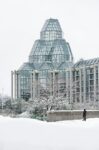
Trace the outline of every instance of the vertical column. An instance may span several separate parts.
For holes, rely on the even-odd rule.
[[[19,98],[19,74],[17,70],[16,75],[16,98]]]
[[[40,93],[39,88],[39,73],[37,72],[35,72],[35,80],[36,92],[35,90],[36,97],[39,97],[39,91]]]
[[[69,87],[68,84],[68,71],[66,69],[66,97],[68,102],[68,91]]]
[[[14,71],[14,73],[15,79],[14,77],[15,83],[15,99],[19,98],[18,97],[18,95],[19,91],[17,90],[19,90],[18,87],[19,84],[17,83],[19,82],[18,79],[18,72],[16,71]]]
[[[14,99],[20,98],[20,77],[19,72],[15,71],[13,72],[12,70],[11,75],[11,97],[12,101]]]
[[[98,90],[97,88],[98,96],[98,103],[99,101],[99,63],[98,66]]]
[[[73,82],[74,86],[73,84],[74,88],[72,89],[74,89],[75,97],[75,102],[74,100],[75,104],[77,101],[76,88],[76,70],[75,68],[74,79],[74,84]]]
[[[94,66],[94,102],[96,102],[96,66]]]
[[[31,73],[30,78],[30,84],[31,96],[31,100],[33,100],[33,73]]]
[[[84,105],[86,102],[86,69],[84,65],[83,72],[83,82],[84,86],[83,84],[84,89],[84,93],[83,91],[84,97],[83,95],[84,99]]]
[[[73,86],[72,73],[72,69],[70,69],[70,103],[73,103],[73,91],[72,93],[73,89],[72,90]]]
[[[39,72],[38,73],[38,96],[40,99],[40,83]]]
[[[57,70],[55,73],[55,96],[59,97],[58,96],[58,80],[59,74]]]
[[[39,97],[40,95],[40,91],[39,88],[40,90],[39,85],[40,87],[39,82],[39,73],[34,71],[33,74],[33,100],[35,97]]]
[[[57,79],[56,77],[57,81],[57,95],[59,98],[59,71],[57,71]]]
[[[53,72],[50,72],[50,96],[53,96]]]
[[[16,100],[16,71],[14,71],[14,97]]]
[[[66,97],[68,102],[70,102],[69,98],[70,99],[69,93],[71,89],[70,88],[70,83],[69,70],[66,70]]]
[[[86,95],[88,93],[88,97],[87,95],[88,99],[87,101],[90,103],[91,101],[91,94],[90,85],[91,87],[90,82],[90,76],[89,77],[87,80],[88,83],[86,87],[88,88],[88,91],[87,90]],[[89,74],[91,73],[87,73],[88,76],[88,74],[91,75]]]
[[[36,85],[35,80],[35,72],[33,72],[33,100],[35,97],[35,83]]]
[[[21,98],[21,90],[20,92],[21,88],[20,85],[21,87],[20,83],[21,85],[20,80],[21,82],[20,76],[21,78],[19,71],[18,73],[18,98]]]
[[[56,96],[54,97],[58,96],[58,71],[54,71],[53,74],[53,96]]]
[[[81,69],[79,69],[79,75],[80,81],[79,79],[80,84],[79,82],[80,86],[80,103],[82,103],[82,81],[81,83],[82,79],[82,76]]]
[[[50,93],[53,97],[54,95],[54,97],[59,95],[59,82],[58,84],[59,80],[59,72],[57,71],[52,71],[50,75]]]
[[[53,71],[53,95],[55,98],[55,71]]]
[[[11,71],[11,101],[13,101],[13,71]]]

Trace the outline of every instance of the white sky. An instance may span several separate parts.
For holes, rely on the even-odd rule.
[[[35,40],[39,38],[39,33],[46,19],[50,18],[55,18],[59,19],[62,28],[64,33],[64,37],[70,44],[74,57],[75,61],[79,60],[81,58],[87,59],[92,58],[99,57],[99,0],[0,0],[0,93],[2,93],[10,95],[10,91],[11,79],[10,74],[11,76],[11,70],[14,70],[19,68],[22,63],[27,61],[28,60],[28,56]]]

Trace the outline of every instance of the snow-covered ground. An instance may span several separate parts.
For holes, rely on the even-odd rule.
[[[38,121],[39,120],[27,119],[20,118],[14,119],[0,116],[0,150],[99,150],[99,119],[88,119],[86,122],[81,120],[72,121],[54,122],[53,123]]]

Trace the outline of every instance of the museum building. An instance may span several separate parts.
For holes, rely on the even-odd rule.
[[[27,100],[29,99],[33,100],[33,99],[42,97],[45,93],[46,94],[50,97],[50,96],[55,97],[64,97],[68,103],[74,103],[95,102],[99,102],[99,58],[87,60],[80,59],[78,62],[74,63],[73,59],[73,55],[69,44],[63,37],[63,34],[62,29],[58,20],[50,18],[50,19],[46,20],[44,25],[40,33],[40,39],[39,39],[35,41],[31,50],[29,56],[28,62],[23,63],[21,67],[17,70],[11,72],[11,94],[12,100],[17,99],[22,99],[22,98]]]

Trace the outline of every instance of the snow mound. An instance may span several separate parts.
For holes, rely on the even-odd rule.
[[[53,123],[38,121],[38,120],[23,118],[16,118],[0,117],[0,150],[99,150],[99,146],[98,142],[99,138],[98,132],[99,134],[99,119],[88,119],[86,122],[81,120],[72,121],[52,122]]]
[[[31,118],[31,117],[30,113],[26,111],[27,112],[20,113],[22,114],[17,115],[17,117],[22,118]]]

